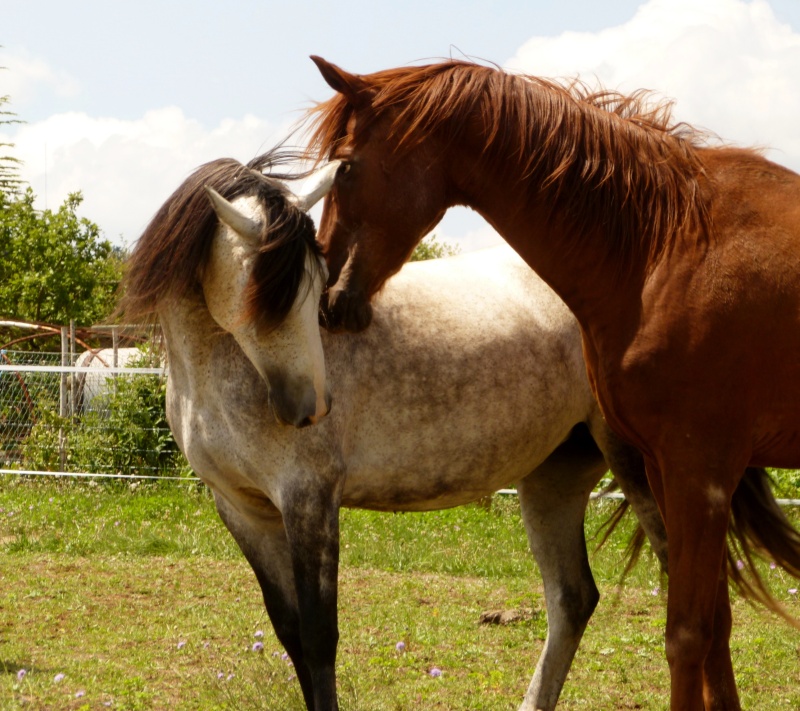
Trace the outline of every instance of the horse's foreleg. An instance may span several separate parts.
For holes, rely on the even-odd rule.
[[[589,566],[583,527],[584,516],[590,493],[605,470],[605,464],[593,444],[570,439],[518,485],[522,514],[532,552],[540,568],[544,583],[548,626],[546,642],[520,711],[550,711],[554,709],[584,631],[600,597]]]
[[[215,492],[217,508],[221,518],[239,546],[254,572],[262,592],[264,603],[277,637],[288,653],[294,665],[307,708],[314,711],[314,697],[312,677],[305,663],[300,628],[300,618],[291,555],[282,517],[276,508],[266,501],[256,511],[252,505],[248,505],[251,515],[244,515],[222,496]]]
[[[708,709],[738,711],[740,707],[731,665],[729,647],[730,613],[725,564],[726,539],[730,515],[730,500],[739,478],[732,474],[738,467],[725,468],[720,464],[725,458],[710,447],[708,456],[697,456],[694,452],[682,455],[676,446],[659,466],[648,461],[648,474],[653,470],[654,480],[663,482],[663,497],[668,535],[669,581],[666,639],[666,650],[671,676],[671,710],[676,711],[704,711]]]
[[[732,625],[732,619],[727,571],[727,559],[723,558],[722,571],[719,580],[714,619],[713,641],[704,666],[704,687],[703,692],[705,711],[739,711],[740,705],[732,664],[729,642]]]
[[[299,487],[295,492],[286,494],[283,504],[283,509],[287,538],[291,552],[297,603],[300,617],[300,633],[305,665],[311,677],[313,689],[314,711],[338,711],[335,672],[335,660],[339,635],[337,606],[339,547],[339,502],[334,492],[319,488]]]

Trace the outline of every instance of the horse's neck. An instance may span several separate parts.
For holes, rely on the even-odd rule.
[[[577,235],[568,228],[568,222],[552,212],[514,170],[504,171],[484,163],[480,150],[476,150],[451,159],[452,177],[465,204],[478,212],[563,300],[577,317],[585,333],[590,333],[597,328],[602,330],[624,328],[621,310],[630,302],[631,293],[640,288],[645,269],[634,264],[624,280],[620,278],[620,264],[611,251],[610,242],[599,228],[585,234]],[[609,313],[619,315],[620,319],[612,324],[605,324]],[[629,278],[632,273],[640,277]]]
[[[213,361],[214,343],[221,336],[218,324],[214,322],[204,304],[193,299],[182,299],[159,309],[159,320],[164,333],[171,376],[191,383],[195,372],[206,369]]]

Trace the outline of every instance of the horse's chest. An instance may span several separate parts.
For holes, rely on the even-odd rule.
[[[254,416],[252,403],[247,404],[253,395],[237,397],[225,390],[229,388],[212,387],[198,388],[205,380],[197,377],[193,382],[183,383],[177,377],[168,383],[167,400],[167,417],[177,443],[194,470],[203,477],[236,461],[246,449],[248,427],[240,426],[241,422],[252,423],[259,419]],[[218,379],[218,383],[224,383],[226,379]]]

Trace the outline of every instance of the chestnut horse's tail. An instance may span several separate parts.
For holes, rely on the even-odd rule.
[[[765,469],[748,467],[733,496],[729,532],[728,561],[729,577],[733,585],[744,598],[760,603],[781,616],[794,626],[800,629],[800,620],[792,616],[774,597],[756,566],[756,558],[766,558],[795,578],[800,578],[800,533],[793,527],[776,501],[770,486],[770,477]]]

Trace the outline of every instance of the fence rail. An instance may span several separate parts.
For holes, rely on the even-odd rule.
[[[0,368],[0,475],[117,479],[178,479],[196,481],[173,439],[164,415],[166,368],[141,365],[92,367],[60,364],[64,359],[61,353],[14,352],[2,350]],[[777,499],[782,506],[800,506],[800,499]],[[503,489],[496,493],[516,496],[516,489]],[[622,494],[607,494],[612,499]]]
[[[94,354],[37,353],[0,350],[0,473],[46,473],[50,475],[96,475],[104,477],[171,477],[189,474],[188,466],[175,445],[164,414],[166,369],[145,362],[146,356],[133,349],[124,355],[135,360],[127,365],[116,365],[124,360],[115,348],[105,359]]]
[[[108,366],[101,369],[84,366],[70,366],[26,365],[18,365],[0,364],[0,373],[5,372],[15,372],[19,373],[32,372],[36,372],[66,374],[92,374],[97,375],[98,371],[104,375],[125,374],[137,374],[165,375],[166,369],[162,367],[120,367]]]

